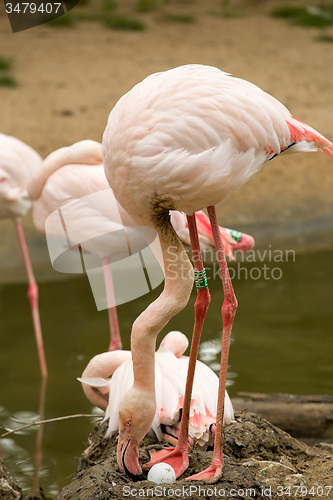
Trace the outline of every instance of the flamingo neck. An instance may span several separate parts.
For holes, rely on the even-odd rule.
[[[131,356],[129,351],[123,350],[118,350],[116,351],[107,352],[94,356],[90,361],[84,371],[81,377],[101,377],[106,379],[112,375],[115,371],[123,362],[128,360]]]
[[[130,359],[131,355],[129,351],[121,350],[103,353],[102,353],[92,358],[85,369],[82,374],[82,378],[98,378],[100,377],[106,379],[113,374],[122,363]],[[82,383],[83,390],[88,400],[94,405],[105,411],[108,405],[107,397],[105,400],[104,395],[108,395],[109,387],[98,387],[97,392],[94,387],[88,384]]]
[[[34,200],[38,199],[41,195],[44,186],[47,180],[55,171],[64,166],[71,164],[101,165],[102,161],[101,145],[95,141],[89,140],[81,141],[70,146],[61,148],[51,153],[44,161],[42,165],[28,185],[28,192],[31,199]]]
[[[160,296],[151,304],[147,308],[136,320],[133,325],[131,337],[131,346],[134,376],[134,387],[145,392],[155,393],[154,371],[155,361],[156,340],[159,333],[166,325],[170,319],[184,308],[188,302],[193,285],[193,268],[190,262],[183,246],[173,229],[170,223],[162,229],[157,227],[162,253],[165,278],[165,284],[164,289]]]

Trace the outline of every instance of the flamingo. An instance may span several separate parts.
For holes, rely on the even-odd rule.
[[[231,331],[237,305],[218,228],[215,205],[229,196],[251,178],[266,163],[278,155],[298,152],[321,151],[333,157],[332,143],[312,128],[292,116],[285,106],[255,85],[209,66],[193,64],[150,75],[121,98],[111,112],[103,138],[103,158],[106,175],[116,198],[138,225],[150,226],[157,231],[162,249],[165,278],[163,293],[134,321],[131,334],[131,347],[135,382],[125,395],[120,405],[119,414],[118,464],[134,476],[141,477],[141,469],[138,459],[138,444],[151,426],[156,410],[154,375],[154,354],[157,335],[173,316],[186,307],[195,280],[197,295],[195,306],[195,319],[180,434],[176,448],[159,451],[146,467],[163,460],[172,465],[178,478],[188,467],[188,451],[187,428],[194,372],[201,332],[210,299],[196,229],[195,212],[206,207],[211,224],[224,292],[224,301],[222,307],[223,334],[214,450],[211,464],[207,469],[188,478],[216,482],[222,474],[223,466],[222,442],[223,438],[222,427],[226,378]],[[170,222],[169,210],[178,210],[187,214],[193,254],[194,270]],[[172,260],[168,249],[171,245],[175,248]],[[178,257],[177,264],[173,259],[176,252]],[[179,273],[175,280],[175,270]]]
[[[68,147],[61,148],[51,153],[44,161],[42,167],[30,182],[28,186],[28,191],[33,203],[33,219],[35,226],[40,232],[45,233],[45,222],[49,215],[63,206],[73,201],[109,188],[105,178],[102,162],[101,146],[97,141],[86,140],[74,144]],[[114,294],[112,276],[109,270],[110,263],[109,252],[110,241],[92,238],[91,233],[96,226],[106,235],[114,229],[110,223],[110,209],[107,214],[103,213],[103,206],[83,203],[66,212],[73,220],[78,236],[77,244],[86,241],[83,250],[97,254],[102,258],[104,275],[109,307],[108,312],[111,337],[109,349],[121,349],[122,346],[116,310],[114,304]],[[63,236],[63,225],[55,223],[49,225],[49,230],[55,236]],[[65,223],[60,214],[61,222]],[[77,245],[72,247],[78,249]]]
[[[48,233],[57,236],[63,236],[65,226],[70,228],[70,239],[74,248],[80,245],[81,250],[99,255],[102,259],[105,283],[109,306],[108,311],[111,337],[108,351],[121,349],[122,345],[115,304],[115,297],[110,263],[111,259],[123,254],[128,250],[127,242],[124,250],[123,223],[127,228],[127,232],[131,230],[131,244],[135,240],[135,246],[144,247],[147,243],[133,227],[134,223],[122,208],[117,206],[111,189],[106,179],[102,162],[101,144],[95,141],[84,140],[70,146],[61,148],[51,153],[44,161],[42,167],[30,182],[28,186],[29,195],[33,201],[33,218],[35,226],[40,232],[45,233],[45,222],[48,218]],[[221,233],[227,254],[233,259],[232,250],[245,251],[254,247],[254,241],[251,236],[231,230],[220,228]],[[214,241],[208,219],[204,213],[200,211],[197,215],[199,226],[200,240],[204,248],[214,248]],[[173,212],[171,218],[177,232],[185,245],[190,245],[187,223],[185,214]],[[57,217],[47,218],[57,210]],[[98,194],[98,196],[88,196]]]
[[[17,138],[0,133],[0,219],[10,218],[15,224],[17,234],[27,274],[29,286],[28,291],[28,296],[30,304],[41,372],[43,377],[47,377],[47,367],[43,343],[38,302],[38,287],[35,279],[21,222],[21,218],[25,216],[29,210],[32,204],[27,192],[27,185],[29,181],[38,170],[42,163],[42,159],[38,153],[29,146]]]
[[[178,331],[172,331],[167,334],[162,341],[155,355],[155,365],[156,411],[153,422],[148,434],[156,437],[160,440],[164,439],[173,444],[177,444],[187,371],[189,358],[183,354],[188,346],[188,340],[185,335]],[[97,354],[88,364],[79,380],[88,399],[95,405],[105,411],[105,420],[109,419],[109,423],[106,438],[117,431],[119,422],[119,405],[124,395],[133,383],[133,369],[130,351],[119,351]],[[215,425],[218,388],[218,377],[208,366],[197,360],[190,410],[189,427],[190,442],[204,449],[213,444],[212,431]],[[224,425],[228,425],[234,421],[234,413],[230,399],[226,391],[226,408],[224,416]],[[111,375],[111,380],[105,380]],[[99,390],[93,390],[96,386]]]
[[[245,233],[220,226],[219,230],[222,238],[224,250],[230,260],[234,260],[233,252],[236,251],[246,252],[254,247],[255,243],[253,237]],[[209,219],[203,211],[199,211],[195,214],[198,232],[201,249],[204,251],[215,248],[215,245],[213,235],[209,221]],[[172,210],[170,212],[170,219],[173,227],[184,246],[191,247],[189,228],[186,216],[183,212],[179,212]]]

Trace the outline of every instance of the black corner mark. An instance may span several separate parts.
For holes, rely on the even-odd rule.
[[[64,3],[65,4],[67,12],[68,12],[74,8],[79,2],[79,0],[64,0],[63,4]]]
[[[3,0],[4,6],[10,22],[13,33],[19,32],[28,29],[35,27],[55,19],[63,15],[74,8],[79,2],[79,0],[67,0],[65,1],[57,0]]]

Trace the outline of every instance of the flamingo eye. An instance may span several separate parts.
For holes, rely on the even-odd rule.
[[[131,426],[131,422],[129,421],[127,421],[126,424],[129,428]]]

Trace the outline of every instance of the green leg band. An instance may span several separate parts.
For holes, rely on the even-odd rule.
[[[226,228],[230,236],[238,243],[239,243],[242,235],[242,232],[227,228]]]
[[[200,289],[208,287],[208,283],[205,269],[201,270],[203,271],[194,270],[194,277],[195,285],[197,289]]]

